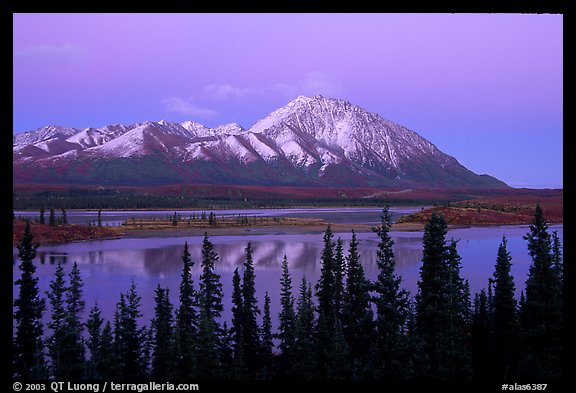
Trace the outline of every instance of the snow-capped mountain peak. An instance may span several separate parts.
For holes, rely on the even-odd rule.
[[[128,125],[111,125],[100,128],[79,129],[51,126],[13,136],[14,181],[46,181],[57,172],[59,182],[81,178],[88,182],[112,182],[135,183],[190,182],[263,184],[415,186],[483,186],[502,187],[506,185],[494,178],[474,174],[458,163],[456,159],[443,153],[430,142],[416,133],[346,101],[317,95],[313,97],[300,96],[274,111],[247,130],[235,122],[210,128],[191,120],[181,123],[174,123],[164,120]],[[78,169],[97,165],[99,170],[77,173]],[[114,171],[126,171],[126,175],[110,174],[103,168],[110,168]],[[99,177],[91,178],[86,174],[97,173]]]
[[[221,125],[214,128],[213,131],[215,135],[233,135],[243,133],[245,130],[242,126],[237,123],[226,123],[228,124]]]

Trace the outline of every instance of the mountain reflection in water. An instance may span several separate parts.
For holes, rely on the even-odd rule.
[[[61,261],[67,274],[77,261],[84,283],[84,295],[87,313],[97,299],[105,318],[112,320],[115,307],[121,293],[127,290],[132,279],[136,281],[138,290],[142,298],[143,323],[149,323],[154,311],[153,295],[157,285],[170,288],[170,300],[177,306],[182,263],[181,259],[184,243],[188,242],[192,259],[195,263],[193,267],[193,277],[197,288],[200,269],[202,236],[186,237],[106,240],[42,246],[38,249],[36,260],[40,291],[44,294],[53,278],[56,264]],[[314,286],[320,275],[320,258],[323,246],[322,234],[277,234],[270,235],[236,236],[214,236],[210,238],[219,256],[216,271],[220,274],[224,292],[224,319],[230,319],[232,283],[233,270],[238,267],[241,273],[245,257],[245,248],[248,241],[252,242],[256,276],[257,294],[262,308],[265,291],[269,293],[272,301],[271,308],[273,316],[279,313],[281,261],[287,255],[292,281],[293,294],[297,296],[298,287],[303,276]],[[462,257],[462,275],[469,280],[472,294],[487,286],[488,278],[493,274],[498,246],[504,234],[508,240],[508,250],[512,257],[512,272],[515,277],[517,297],[523,288],[531,261],[523,237],[528,231],[528,226],[503,226],[455,229],[448,232],[447,239],[459,239],[458,251]],[[422,253],[422,232],[392,232],[396,262],[396,273],[402,277],[402,284],[414,296],[417,292]],[[378,272],[376,256],[378,241],[376,233],[358,233],[360,260],[364,267],[367,279],[376,280]],[[344,242],[344,254],[348,253],[351,233],[336,233],[334,241],[340,236]],[[13,255],[13,269],[14,281],[19,277],[17,250],[14,246]],[[557,229],[562,240],[563,226],[551,226],[550,231]],[[18,287],[13,285],[13,296],[17,296]]]

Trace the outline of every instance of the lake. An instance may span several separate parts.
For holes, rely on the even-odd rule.
[[[170,289],[171,301],[177,306],[181,269],[181,259],[184,243],[188,242],[192,259],[196,263],[192,271],[197,288],[200,272],[201,236],[132,238],[92,241],[53,245],[41,245],[37,253],[37,274],[42,293],[48,289],[57,263],[61,261],[67,274],[74,262],[78,263],[84,283],[84,294],[87,312],[97,299],[106,319],[112,321],[115,307],[121,293],[127,290],[133,278],[136,282],[142,301],[143,323],[148,324],[153,315],[154,288],[159,284]],[[214,236],[210,237],[220,258],[216,266],[224,289],[224,320],[230,319],[232,278],[233,270],[244,263],[244,250],[248,241],[252,242],[256,276],[257,294],[262,309],[265,292],[269,293],[272,302],[271,307],[274,323],[280,310],[279,297],[279,282],[282,257],[287,254],[293,285],[293,292],[295,296],[302,276],[314,285],[320,276],[320,256],[323,245],[322,234],[281,233],[257,235],[249,234],[241,236]],[[446,238],[459,240],[458,251],[462,258],[462,275],[469,280],[472,294],[487,287],[488,279],[493,273],[498,247],[504,234],[508,240],[508,249],[512,257],[512,272],[515,278],[517,298],[524,286],[531,260],[523,237],[529,230],[528,225],[459,228],[450,230]],[[218,214],[273,215],[291,217],[320,217],[335,223],[351,223],[378,224],[381,209],[370,208],[320,209],[278,209],[219,211]],[[403,286],[416,295],[422,252],[422,232],[392,231],[397,267],[396,272],[403,277]],[[374,280],[378,273],[376,263],[377,237],[373,232],[358,233],[360,257],[368,278]],[[103,222],[117,222],[139,214],[142,218],[171,215],[169,211],[136,211],[132,212],[102,212]],[[94,219],[96,212],[67,212],[70,223]],[[17,249],[13,248],[13,267],[14,281],[19,275]],[[390,208],[394,218],[419,208]],[[340,236],[345,242],[346,255],[351,233],[335,233],[334,241]],[[563,225],[552,225],[549,232],[558,231],[559,238],[563,240]],[[18,296],[18,287],[13,286],[13,296]],[[184,216],[189,212],[179,212]]]

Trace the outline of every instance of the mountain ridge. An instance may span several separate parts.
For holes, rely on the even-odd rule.
[[[179,123],[165,121],[110,125],[99,128],[77,128],[49,126],[13,136],[13,166],[14,182],[45,183],[56,180],[67,183],[110,184],[154,184],[183,183],[324,186],[491,187],[508,187],[505,183],[488,175],[478,175],[461,165],[455,158],[440,151],[434,144],[413,131],[347,101],[319,96],[309,97],[299,96],[246,129],[234,122],[210,128],[192,120]]]

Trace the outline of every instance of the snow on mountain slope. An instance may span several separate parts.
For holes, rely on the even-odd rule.
[[[277,159],[282,155],[282,153],[274,141],[261,134],[257,133],[250,132],[246,134],[245,133],[245,137],[252,147],[265,161],[269,161]]]
[[[331,99],[318,96],[311,99],[299,98],[271,114],[265,119],[255,124],[251,131],[286,139],[289,134],[298,136],[294,140],[307,140],[302,134],[307,134],[320,145],[336,153],[340,152],[347,158],[364,166],[375,169],[390,168],[402,172],[402,166],[413,158],[430,155],[435,155],[447,162],[451,161],[451,157],[443,154],[430,142],[404,127],[397,125],[346,101]]]
[[[243,133],[245,130],[242,126],[237,123],[230,123],[218,126],[211,130],[214,136],[222,135],[234,135]]]
[[[88,148],[104,144],[115,137],[113,135],[109,135],[100,130],[92,128],[88,128],[77,133],[66,139],[66,141],[72,143],[80,145],[83,148]]]
[[[38,129],[34,131],[22,133],[18,134],[13,137],[13,145],[18,146],[34,144],[38,143],[52,139],[64,139],[75,134],[79,132],[77,129],[59,126],[47,126]]]
[[[176,123],[169,123],[162,121],[157,123],[153,122],[146,122],[138,127],[132,129],[113,139],[108,142],[86,150],[91,155],[99,155],[125,158],[129,157],[142,156],[155,153],[167,153],[173,151],[178,147],[185,145],[192,138],[196,138],[195,134]]]
[[[165,120],[128,125],[112,125],[99,128],[78,129],[52,126],[13,136],[13,155],[15,179],[20,174],[30,175],[36,162],[43,167],[62,166],[62,182],[66,179],[66,160],[84,168],[120,159],[126,160],[146,158],[158,163],[157,168],[174,168],[175,173],[166,174],[170,181],[181,175],[183,181],[193,181],[197,178],[205,182],[236,181],[252,184],[266,182],[282,184],[345,184],[455,186],[507,186],[496,179],[475,174],[460,165],[456,159],[442,152],[430,142],[416,133],[346,101],[319,96],[309,97],[299,96],[288,104],[274,111],[247,130],[235,122],[211,128],[193,121],[174,123]],[[131,168],[130,176],[148,176],[144,169],[136,165]],[[122,165],[116,165],[114,170],[121,171]],[[154,182],[162,175],[155,174]],[[73,177],[77,179],[81,174],[75,173]]]
[[[213,136],[213,134],[209,128],[199,123],[192,121],[187,121],[180,124],[182,127],[189,131],[194,135],[198,137],[202,137]]]

